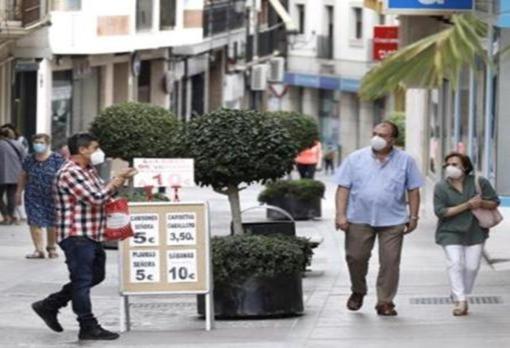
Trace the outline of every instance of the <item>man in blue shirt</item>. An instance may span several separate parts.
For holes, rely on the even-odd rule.
[[[392,122],[384,121],[374,128],[371,146],[355,151],[344,160],[335,176],[338,187],[336,195],[336,228],[345,231],[345,242],[346,258],[350,275],[352,293],[347,303],[348,309],[355,311],[360,309],[367,291],[366,278],[370,256],[377,236],[379,243],[379,272],[377,280],[377,300],[376,310],[379,315],[388,316],[397,315],[393,301],[397,292],[403,236],[417,228],[420,199],[420,188],[423,184],[423,179],[412,157],[394,146],[398,133],[398,127]],[[408,197],[409,211],[406,202],[406,192]]]

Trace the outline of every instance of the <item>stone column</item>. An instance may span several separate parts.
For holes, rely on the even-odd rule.
[[[356,98],[355,94],[342,92],[340,98],[340,134],[341,156],[342,159],[346,158],[349,154],[358,149],[359,143],[359,122],[358,117],[359,109],[356,102]]]
[[[359,135],[358,146],[363,147],[368,146],[371,138],[374,125],[374,113],[373,102],[359,101]]]
[[[52,70],[50,61],[47,59],[42,59],[39,64],[39,68],[37,74],[37,87],[36,120],[36,133],[46,133],[51,134],[51,111],[52,89]]]

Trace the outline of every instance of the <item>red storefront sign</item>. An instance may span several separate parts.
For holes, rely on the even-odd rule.
[[[382,60],[389,55],[394,52],[398,50],[399,40],[399,26],[374,26],[373,47],[373,60],[378,61]]]

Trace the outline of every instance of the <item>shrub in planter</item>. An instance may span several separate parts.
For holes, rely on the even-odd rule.
[[[313,146],[319,137],[319,129],[316,121],[311,117],[300,113],[289,111],[270,112],[271,115],[278,117],[281,121],[283,126],[287,129],[296,148],[298,153]]]
[[[253,235],[236,235],[225,237],[216,237],[212,239],[213,268],[215,284],[215,314],[221,317],[260,317],[301,314],[303,310],[301,276],[312,255],[307,247],[307,239],[298,238],[257,236]],[[203,302],[199,303],[199,312],[203,314]]]
[[[289,212],[294,218],[299,220],[312,218],[321,216],[321,201],[325,192],[325,185],[319,181],[307,179],[299,180],[280,180],[268,183],[264,191],[260,193],[258,198],[259,202],[277,206]],[[279,213],[274,211],[268,210],[268,217],[276,219],[286,218]]]
[[[177,118],[164,108],[148,104],[133,102],[126,102],[105,108],[93,122],[90,129],[99,139],[102,148],[109,157],[122,159],[131,163],[133,158],[140,157],[144,158],[173,157],[179,157],[183,150],[178,146],[182,142],[175,139],[181,136],[182,130]]]
[[[222,109],[193,119],[186,125],[187,155],[195,159],[195,179],[202,186],[211,186],[216,192],[227,195],[230,203],[234,232],[238,234],[243,233],[240,208],[239,193],[243,185],[277,179],[291,171],[297,151],[286,128],[282,124],[281,119],[272,115],[249,110],[238,110]]]

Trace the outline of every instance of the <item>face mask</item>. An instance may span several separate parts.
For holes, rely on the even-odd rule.
[[[462,170],[456,167],[450,165],[446,167],[445,171],[445,175],[447,178],[458,179],[464,174]]]
[[[100,165],[100,164],[104,163],[105,159],[105,154],[101,149],[97,149],[94,153],[92,153],[90,160],[91,160],[91,164],[94,166]]]
[[[372,149],[376,151],[380,151],[386,147],[388,145],[386,140],[383,138],[379,136],[374,136],[371,140],[371,145]]]
[[[35,153],[40,154],[45,153],[47,150],[47,145],[45,144],[40,143],[37,143],[33,144],[33,149]]]

